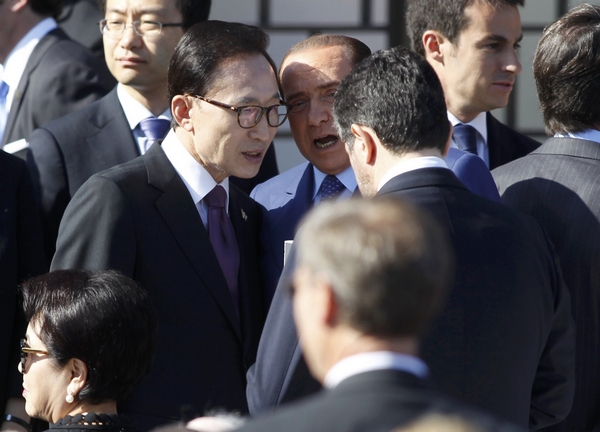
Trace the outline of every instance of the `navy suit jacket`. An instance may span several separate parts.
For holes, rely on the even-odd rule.
[[[6,124],[2,145],[24,138],[28,140],[33,130],[53,120],[85,106],[101,98],[112,88],[114,81],[111,77],[104,74],[102,66],[98,59],[86,48],[71,40],[62,29],[57,28],[45,35],[34,48],[17,87]]]
[[[257,204],[234,186],[230,187],[229,214],[240,250],[239,282],[241,322],[237,317],[227,284],[197,209],[186,187],[159,145],[155,143],[143,156],[93,176],[78,190],[67,208],[60,229],[56,252],[51,268],[116,269],[131,277],[147,290],[158,314],[159,332],[158,346],[153,368],[141,385],[119,408],[125,412],[135,414],[135,426],[145,431],[161,423],[178,419],[182,405],[190,404],[200,412],[210,406],[247,412],[245,393],[247,368],[254,362],[257,345],[264,320],[263,295],[257,261],[261,213]]]
[[[432,212],[449,231],[457,258],[456,280],[445,311],[433,327],[432,333],[424,340],[422,356],[430,366],[433,376],[443,390],[462,400],[487,410],[524,427],[540,428],[559,421],[569,412],[573,394],[574,342],[569,297],[550,245],[544,233],[534,221],[503,205],[473,194],[447,169],[428,168],[401,174],[385,185],[377,196],[390,195],[403,197]],[[247,397],[252,414],[271,410],[281,403],[304,395],[315,388],[315,381],[310,379],[304,362],[293,322],[291,300],[288,291],[293,264],[285,268],[268,315],[255,364],[249,371]]]
[[[546,230],[553,243],[560,258],[563,274],[572,297],[572,311],[576,325],[576,386],[573,408],[564,422],[551,429],[555,431],[590,431],[600,427],[600,317],[598,313],[600,307],[600,206],[600,143],[581,139],[563,138],[550,138],[539,148],[523,158],[496,169],[493,173],[505,203],[535,218]]]
[[[515,131],[497,120],[488,112],[486,118],[490,170],[510,162],[526,155],[539,147],[541,143]]]

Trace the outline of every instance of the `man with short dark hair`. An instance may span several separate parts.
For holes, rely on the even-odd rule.
[[[148,290],[158,312],[159,338],[155,366],[145,381],[121,409],[137,414],[142,429],[179,418],[181,406],[192,405],[197,411],[212,407],[247,412],[245,372],[253,362],[264,319],[264,299],[257,259],[261,213],[258,205],[228,181],[231,174],[245,179],[256,175],[277,128],[286,118],[286,109],[280,102],[275,65],[267,53],[268,35],[257,27],[217,21],[207,21],[195,25],[184,34],[176,48],[169,66],[168,95],[175,125],[161,144],[156,143],[141,157],[93,176],[78,190],[66,210],[60,229],[52,268],[117,269],[136,280]]]
[[[368,197],[398,197],[410,200],[433,214],[451,238],[457,260],[454,284],[446,307],[421,346],[421,355],[431,369],[432,376],[442,389],[457,398],[486,410],[526,428],[538,429],[560,421],[570,411],[574,385],[574,333],[568,293],[549,240],[536,222],[504,205],[480,197],[467,190],[447,167],[443,159],[451,138],[451,126],[447,120],[444,93],[433,68],[419,55],[400,47],[377,53],[357,66],[339,86],[333,110],[340,137],[346,144],[361,193]]]
[[[539,143],[507,127],[494,118],[489,111],[506,106],[517,76],[522,69],[517,52],[522,35],[518,6],[524,6],[524,0],[408,0],[406,22],[413,50],[423,56],[435,70],[443,86],[449,119],[454,127],[452,146],[480,156],[491,170],[525,155],[538,147]]]
[[[449,240],[431,216],[404,201],[393,199],[382,199],[376,201],[348,200],[320,205],[301,224],[296,238],[297,262],[293,286],[294,317],[308,364],[312,373],[328,390],[280,409],[274,414],[248,422],[240,431],[390,431],[396,427],[408,424],[422,414],[434,412],[460,414],[479,423],[493,424],[498,431],[514,430],[511,426],[493,421],[443,396],[436,391],[428,379],[428,366],[418,357],[419,339],[426,331],[446,297],[451,280],[453,259]]]
[[[108,92],[112,85],[109,78],[100,73],[101,65],[90,51],[72,40],[58,27],[54,18],[58,17],[61,7],[61,0],[2,0],[0,4],[0,64],[4,65],[0,77],[0,146],[6,151],[13,153],[21,152],[27,146],[26,142],[34,129],[45,124],[51,120],[83,107],[100,98]]]
[[[550,137],[541,147],[525,157],[497,169],[493,173],[504,202],[533,217],[545,228],[559,255],[564,277],[571,294],[573,315],[576,323],[576,383],[573,407],[568,417],[553,430],[590,431],[600,428],[600,318],[597,313],[600,306],[600,282],[598,264],[600,260],[600,201],[598,194],[600,171],[600,106],[597,99],[600,89],[600,7],[584,4],[576,7],[545,29],[540,40],[534,57],[533,70],[547,133]]]

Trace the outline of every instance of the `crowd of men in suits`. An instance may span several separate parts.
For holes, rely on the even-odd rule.
[[[600,84],[600,7],[582,4],[545,29],[535,54],[534,73],[549,140],[542,145],[498,122],[489,111],[505,106],[522,67],[516,51],[522,36],[519,10],[525,0],[407,0],[406,23],[412,49],[398,47],[373,53],[362,41],[343,35],[315,35],[291,47],[278,69],[267,51],[269,36],[256,26],[208,20],[211,0],[107,0],[100,3],[104,66],[90,51],[70,39],[57,25],[61,0],[0,0],[0,136],[3,147],[21,158],[0,151],[0,367],[0,404],[8,415],[23,417],[17,361],[24,324],[18,306],[18,283],[30,276],[57,269],[117,269],[149,291],[159,319],[158,349],[150,376],[118,408],[141,430],[203,414],[207,409],[218,408],[259,417],[243,426],[245,430],[393,430],[431,412],[458,416],[487,430],[600,431],[600,259],[600,199],[596,198],[600,157],[600,109],[594,99]],[[304,163],[278,175],[272,144],[277,128],[287,119]],[[295,242],[284,264],[284,242]]]

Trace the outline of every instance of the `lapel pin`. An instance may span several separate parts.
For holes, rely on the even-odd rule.
[[[247,216],[243,209],[241,209],[241,215],[245,222],[246,220],[247,222]]]

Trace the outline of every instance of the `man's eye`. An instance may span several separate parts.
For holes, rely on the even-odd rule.
[[[307,101],[303,100],[298,100],[287,104],[291,112],[298,112],[304,109],[307,105]]]
[[[333,103],[337,90],[333,90],[326,93],[323,98],[325,101]]]

